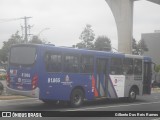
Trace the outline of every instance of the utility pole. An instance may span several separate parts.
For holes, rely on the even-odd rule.
[[[18,18],[4,19],[0,19],[0,23],[13,21],[17,20],[24,19],[24,26],[21,26],[22,34],[23,37],[23,29],[24,31],[24,42],[27,43],[28,41],[28,36],[32,34],[29,33],[28,35],[28,31],[30,31],[31,27],[34,27],[27,24],[27,20],[30,18],[31,18],[33,17],[28,17],[24,16],[26,17]]]
[[[23,18],[20,19],[24,19],[24,31],[25,35],[24,40],[26,44],[28,41],[28,37],[29,33],[28,35],[28,29],[30,29],[27,24],[27,19],[31,18],[33,17],[26,17],[26,16]]]

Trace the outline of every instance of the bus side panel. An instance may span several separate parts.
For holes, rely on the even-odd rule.
[[[116,97],[120,98],[118,97],[124,97],[125,83],[126,82],[125,77],[124,75],[110,75],[110,78],[112,83],[113,84],[109,85],[114,87],[109,87],[108,92],[110,93],[110,97],[113,98],[118,98]],[[112,91],[114,92],[111,92]]]
[[[70,96],[73,89],[77,87],[81,87],[84,90],[86,98],[88,99],[92,99],[91,82],[90,75],[86,75],[70,74],[63,74],[59,73],[55,74],[50,73],[46,73],[45,76],[41,77],[40,82],[40,99],[58,100],[70,100]]]
[[[85,93],[85,95],[86,99],[91,100],[92,100],[94,96],[93,96],[91,80],[92,76],[91,74],[87,74],[71,73],[60,73],[62,72],[57,73],[47,72],[46,69],[44,60],[45,48],[41,50],[41,55],[39,71],[39,84],[40,92],[39,99],[44,100],[44,99],[51,100],[70,100],[70,96],[72,91],[75,87],[82,87]],[[53,48],[52,51],[54,50]]]
[[[137,78],[133,75],[126,75],[125,78],[126,76],[125,89],[125,95],[123,96],[128,97],[129,96],[129,92],[131,88],[131,87],[136,86],[137,86],[139,91],[139,95],[142,95],[142,89],[143,87],[142,82],[142,78],[139,80],[134,78]]]

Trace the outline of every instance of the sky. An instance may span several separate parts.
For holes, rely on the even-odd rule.
[[[31,17],[28,22],[32,27],[30,31],[31,34],[38,35],[41,39],[56,45],[57,46],[71,46],[81,41],[79,37],[84,28],[85,28],[86,24],[90,24],[96,36],[102,35],[107,36],[111,40],[112,48],[117,48],[118,43],[117,30],[114,17],[107,3],[103,0],[0,0],[0,49],[3,45],[3,41],[7,41],[11,36],[13,34],[19,31],[20,35],[22,34],[21,30],[21,26],[24,26],[24,19],[17,19],[26,16]],[[151,33],[155,30],[160,30],[160,5],[143,0],[138,1],[134,2],[134,7],[133,30],[133,36],[137,41],[141,39],[141,33]],[[13,21],[6,21],[10,19]]]

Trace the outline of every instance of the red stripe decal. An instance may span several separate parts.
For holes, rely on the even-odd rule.
[[[98,92],[96,88],[96,82],[94,76],[92,74],[92,91],[94,92],[94,96],[97,97],[98,97]]]

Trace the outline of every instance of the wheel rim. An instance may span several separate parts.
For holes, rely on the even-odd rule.
[[[82,99],[81,95],[77,94],[74,96],[73,102],[74,100],[74,104],[79,104],[81,101],[81,97]]]

